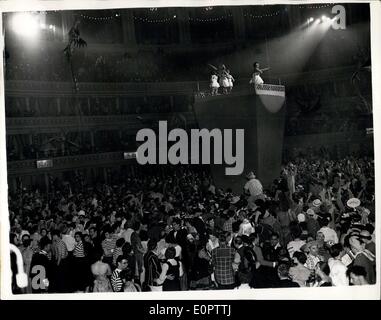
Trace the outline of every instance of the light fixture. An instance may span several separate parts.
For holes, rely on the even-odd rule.
[[[39,25],[36,18],[30,13],[18,13],[14,15],[14,16],[11,23],[12,23],[12,28],[14,32],[22,36],[28,37],[32,37],[36,36],[39,28]]]

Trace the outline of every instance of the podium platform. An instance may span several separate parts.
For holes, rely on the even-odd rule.
[[[244,129],[244,172],[240,175],[234,176],[225,175],[226,164],[219,165],[211,164],[211,170],[216,186],[224,188],[231,187],[235,193],[241,193],[246,182],[245,177],[247,172],[254,171],[264,186],[269,186],[275,178],[279,177],[281,167],[285,117],[285,87],[280,85],[272,85],[264,84],[241,88],[234,88],[231,94],[213,96],[201,93],[195,96],[194,112],[196,120],[200,129],[204,128],[211,130],[215,128],[224,129],[233,129],[233,152],[236,151],[234,129]]]

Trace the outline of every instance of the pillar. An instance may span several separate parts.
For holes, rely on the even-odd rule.
[[[131,45],[136,46],[135,24],[134,21],[133,10],[131,9],[127,9],[125,10],[124,10],[121,16],[122,20],[123,39],[123,43],[126,45]]]
[[[61,19],[62,25],[62,38],[64,42],[67,42],[68,40],[68,34],[75,21],[74,14],[70,11],[62,11]]]
[[[178,20],[179,36],[179,43],[182,44],[190,44],[191,42],[190,28],[189,19],[189,12],[187,8],[179,8],[176,10],[177,22]]]
[[[61,107],[60,98],[56,98],[57,112],[58,117],[60,114],[61,116]]]
[[[237,41],[241,41],[245,40],[246,36],[245,23],[243,12],[243,8],[241,7],[234,7],[230,10],[232,11],[234,30],[235,40]]]
[[[288,15],[290,28],[293,29],[301,25],[302,23],[301,9],[300,9],[298,4],[294,4],[296,5],[288,5],[287,8]]]
[[[95,149],[95,147],[94,132],[92,131],[90,131],[90,139],[92,151],[93,153]]]

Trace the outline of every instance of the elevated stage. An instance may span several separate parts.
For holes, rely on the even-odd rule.
[[[226,164],[218,165],[211,164],[211,170],[216,186],[224,188],[231,187],[234,192],[241,193],[245,182],[245,175],[250,171],[254,171],[265,187],[270,185],[275,178],[279,177],[281,166],[285,116],[285,87],[280,85],[269,85],[265,84],[242,88],[233,88],[233,93],[226,95],[211,96],[200,93],[196,96],[194,106],[195,116],[200,129],[204,128],[211,130],[215,128],[226,129],[244,129],[245,133],[244,146],[244,170],[241,175],[231,176],[225,175]],[[233,153],[236,149],[234,132],[233,134]]]

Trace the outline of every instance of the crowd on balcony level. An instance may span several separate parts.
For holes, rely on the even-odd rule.
[[[20,184],[17,194],[9,194],[10,241],[20,249],[29,281],[39,276],[33,267],[38,264],[46,269],[45,278],[38,282],[30,281],[26,289],[17,288],[15,280],[16,269],[13,274],[13,289],[15,293],[159,291],[296,287],[345,286],[375,284],[375,190],[374,161],[363,156],[352,156],[334,160],[328,159],[296,158],[283,166],[279,178],[265,189],[253,172],[242,177],[243,193],[234,194],[230,188],[222,189],[214,185],[209,170],[202,166],[137,167],[133,172],[125,173],[120,172],[108,182],[90,183],[81,175],[71,181],[57,182],[48,195],[36,189],[29,190]],[[16,257],[11,255],[12,267]]]
[[[128,115],[165,113],[189,111],[192,103],[189,96],[181,95],[183,96],[155,96],[133,97],[122,97],[118,96],[110,98],[102,98],[94,97],[84,98],[80,97],[68,98],[38,97],[6,97],[5,106],[6,117],[46,117],[69,116],[101,116]],[[173,103],[169,102],[172,97]]]
[[[14,49],[10,50],[10,56],[6,61],[6,80],[15,80],[52,81],[71,82],[74,75],[78,82],[153,82],[176,81],[193,81],[203,79],[207,82],[209,70],[205,62],[206,58],[202,56],[198,57],[199,62],[195,61],[197,57],[192,55],[192,63],[184,63],[184,61],[188,61],[191,57],[186,54],[179,56],[169,54],[160,49],[150,50],[143,50],[136,53],[114,54],[110,55],[100,54],[89,54],[84,51],[87,49],[78,49],[74,53],[71,61],[73,68],[73,76],[71,70],[70,64],[60,49],[54,50],[48,50],[44,48],[40,48],[37,54],[32,54],[28,55],[24,52],[19,52]]]

